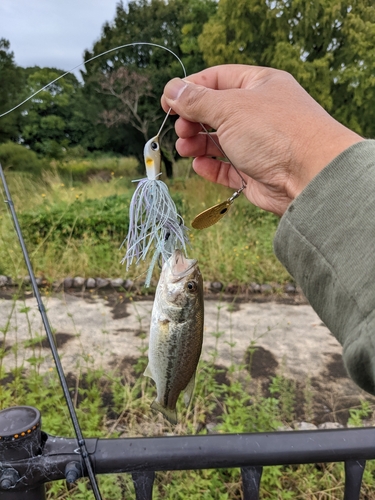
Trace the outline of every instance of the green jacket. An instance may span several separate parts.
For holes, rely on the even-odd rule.
[[[375,140],[366,140],[350,147],[338,156],[317,175],[291,204],[281,220],[274,241],[274,248],[277,257],[299,284],[313,308],[342,345],[344,362],[350,375],[359,386],[370,393],[375,394]]]

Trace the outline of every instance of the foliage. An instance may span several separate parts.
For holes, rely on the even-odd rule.
[[[96,91],[110,79],[125,71],[139,79],[147,79],[149,87],[140,100],[136,120],[127,125],[117,120],[117,126],[113,126],[110,140],[113,151],[121,153],[132,154],[138,157],[143,150],[145,132],[150,137],[156,133],[163,115],[159,99],[165,85],[171,78],[183,75],[180,64],[172,54],[160,48],[143,45],[129,46],[109,54],[104,58],[99,58],[85,66],[86,71],[83,75],[85,82],[85,92],[90,98],[101,114],[105,112],[113,121],[113,110],[120,104],[122,117],[128,116],[129,105],[123,106],[123,99],[117,105],[113,95],[102,95]],[[137,42],[147,42],[162,45],[173,51],[180,58],[185,61],[183,55],[187,55],[186,61],[188,72],[197,71],[203,68],[203,63],[195,37],[200,33],[204,24],[216,7],[214,0],[172,0],[168,2],[164,0],[132,0],[125,7],[123,3],[118,4],[114,21],[104,25],[101,37],[85,55],[86,60],[114,47]],[[133,109],[138,99],[132,99],[130,107]],[[164,139],[165,145],[171,142]],[[171,129],[168,134],[173,136]],[[136,117],[132,111],[131,116]]]
[[[363,426],[364,420],[372,416],[372,408],[370,403],[366,400],[362,400],[359,408],[353,408],[349,410],[350,416],[348,421],[348,425],[355,427],[359,427]]]
[[[124,267],[118,264],[124,254],[124,249],[118,250],[127,232],[129,202],[135,187],[131,180],[135,178],[135,164],[133,160],[126,162],[115,159],[86,159],[64,163],[63,176],[53,172],[45,173],[43,178],[33,180],[16,173],[7,175],[22,229],[25,233],[27,246],[32,254],[34,269],[53,282],[68,275],[116,277],[124,275]],[[278,223],[277,217],[260,210],[250,204],[244,197],[240,197],[223,220],[207,230],[190,232],[191,246],[187,253],[199,261],[205,280],[246,285],[253,281],[262,283],[269,282],[282,283],[291,279],[273,254],[272,238]],[[228,197],[228,192],[225,188],[208,183],[196,176],[190,177],[168,182],[170,191],[179,211],[188,226],[195,215],[204,209]],[[23,261],[13,229],[8,217],[4,217],[6,206],[0,207],[0,237],[4,243],[0,248],[0,272],[14,277],[23,273]],[[129,269],[125,277],[139,281],[148,264],[148,260]],[[122,174],[129,163],[132,167],[131,178]],[[73,179],[90,177],[89,183],[83,184]]]
[[[89,156],[85,158],[74,158],[70,159],[66,158],[62,161],[55,164],[58,172],[63,178],[67,178],[72,181],[83,181],[87,182],[96,179],[109,182],[115,176],[122,176],[131,179],[136,179],[139,175],[139,162],[134,158],[127,158],[112,156],[106,156],[102,155],[97,157]]]
[[[100,37],[85,54],[86,60],[121,45],[143,42],[159,44],[173,51],[184,63],[188,74],[202,70],[206,64],[241,63],[275,67],[291,72],[313,97],[338,120],[366,137],[375,137],[375,10],[372,0],[277,1],[239,0],[234,3],[229,0],[132,0],[126,4],[119,2],[113,21],[105,23]],[[88,62],[82,74],[84,82],[80,84],[74,76],[69,74],[38,95],[19,109],[0,119],[0,143],[9,140],[23,143],[48,158],[64,159],[68,149],[80,145],[90,152],[102,151],[136,157],[140,162],[145,141],[158,130],[163,115],[159,98],[167,81],[176,76],[183,76],[180,64],[172,54],[160,48],[143,45],[131,45]],[[9,41],[0,39],[0,113],[8,109],[64,72],[54,68],[20,68],[15,65]],[[173,127],[174,117],[170,117],[163,132],[162,146],[169,177],[176,158]],[[120,82],[127,90],[123,92],[114,91]]]
[[[240,63],[275,67],[291,72],[310,94],[339,120],[359,133],[371,137],[375,136],[374,114],[375,104],[374,81],[375,59],[375,11],[372,0],[356,1],[347,0],[303,1],[285,1],[239,0],[234,4],[229,0],[220,0],[216,14],[210,17],[199,39],[199,45],[207,64]]]
[[[191,233],[192,250],[199,261],[203,272],[206,279],[218,280],[225,283],[248,284],[252,282],[264,283],[275,281],[280,283],[288,280],[288,275],[274,256],[272,240],[278,224],[278,218],[250,204],[245,198],[241,197],[234,204],[226,216],[217,224],[203,231],[195,231]],[[229,191],[202,181],[195,177],[185,182],[186,189],[184,213],[189,221],[204,209],[228,198]]]
[[[202,51],[199,46],[198,39],[199,36],[202,32],[204,26],[210,18],[216,12],[218,3],[214,0],[189,0],[183,21],[184,23],[181,29],[181,50],[184,56],[183,59],[187,74],[195,73],[205,68]]]
[[[48,199],[44,205],[39,205],[34,211],[20,213],[20,222],[31,244],[38,244],[47,237],[51,240],[58,241],[63,247],[69,239],[84,239],[88,238],[99,243],[104,239],[111,239],[115,236],[117,240],[119,234],[124,234],[127,228],[129,220],[128,216],[130,199],[127,195],[114,195],[100,200],[92,199],[82,201],[78,198],[74,203],[64,203],[49,205]]]
[[[0,163],[4,169],[10,169],[13,171],[17,171],[28,172],[34,174],[39,174],[43,171],[41,170],[50,168],[48,162],[42,159],[39,159],[35,152],[21,145],[9,141],[2,144],[0,144]]]
[[[21,68],[17,67],[14,61],[14,56],[10,49],[10,44],[8,40],[0,37],[0,114],[7,111],[20,102],[24,85],[23,77]],[[20,120],[21,116],[19,111],[17,111],[5,116],[0,119],[0,143],[11,140],[16,141],[20,138]]]
[[[142,133],[145,143],[149,138],[148,132],[150,124],[160,118],[158,114],[152,113],[148,106],[141,105],[144,100],[148,97],[155,97],[152,92],[152,87],[147,76],[131,71],[124,67],[120,67],[110,73],[102,75],[99,79],[99,85],[102,93],[114,97],[113,104],[113,108],[104,110],[101,116],[102,121],[108,128],[121,123],[129,123],[137,130]]]
[[[73,129],[76,98],[79,94],[80,86],[78,81],[74,75],[69,74],[40,92],[26,104],[27,108],[24,112],[22,132],[23,142],[34,150],[48,157],[55,158],[61,158],[69,145],[76,140]],[[27,77],[27,91],[30,96],[63,74],[63,71],[52,68],[43,68],[35,67],[24,70]]]

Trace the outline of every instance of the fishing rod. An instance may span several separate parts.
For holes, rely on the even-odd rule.
[[[58,352],[52,332],[43,302],[41,297],[27,249],[18,220],[16,212],[4,173],[1,163],[0,164],[0,176],[4,188],[5,196],[4,202],[8,205],[14,225],[17,236],[22,250],[27,269],[29,274],[34,295],[36,299],[47,337],[65,399],[73,426],[82,459],[87,470],[88,475],[94,495],[95,500],[102,500],[102,499],[90,459],[86,445],[73,403],[70,396],[69,390]]]

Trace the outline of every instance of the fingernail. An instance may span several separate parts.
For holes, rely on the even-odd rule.
[[[173,100],[177,100],[180,96],[186,87],[187,85],[185,81],[184,81],[179,78],[175,78],[169,82],[166,86],[164,90],[164,94],[166,98]]]

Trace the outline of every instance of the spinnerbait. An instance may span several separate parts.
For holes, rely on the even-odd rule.
[[[130,204],[129,217],[129,227],[128,234],[122,245],[127,242],[127,252],[121,263],[127,263],[127,271],[134,259],[136,264],[145,259],[147,254],[153,246],[154,254],[148,269],[144,286],[149,286],[155,264],[161,256],[163,262],[167,261],[176,249],[183,250],[186,254],[186,246],[188,242],[187,229],[182,218],[178,213],[175,204],[170,196],[168,188],[164,182],[159,179],[160,175],[161,156],[159,138],[161,131],[169,115],[170,109],[159,130],[158,134],[147,142],[144,148],[144,158],[147,177],[134,182],[139,183],[134,193]]]

